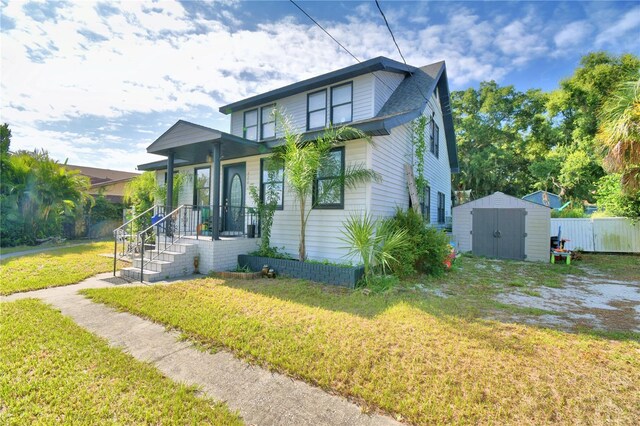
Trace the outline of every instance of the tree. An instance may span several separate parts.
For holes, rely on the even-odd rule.
[[[293,195],[299,206],[300,224],[299,260],[303,262],[306,258],[306,248],[305,239],[307,222],[311,212],[320,199],[336,191],[340,187],[353,188],[368,181],[381,179],[377,173],[360,165],[350,165],[343,171],[340,165],[334,164],[331,154],[331,149],[348,140],[361,138],[371,142],[370,138],[360,131],[350,127],[331,127],[327,129],[313,141],[304,141],[301,134],[293,131],[289,121],[286,117],[282,117],[279,121],[284,132],[284,144],[274,148],[272,159],[284,163],[284,173],[288,189]],[[322,188],[318,188],[318,197],[312,196],[317,176],[320,171],[332,168],[334,179],[323,181]]]
[[[2,198],[2,219],[0,230],[3,245],[14,245],[22,243],[33,244],[37,239],[59,235],[62,230],[62,221],[66,217],[82,214],[84,205],[94,200],[87,194],[91,184],[88,178],[80,175],[78,171],[66,169],[66,164],[61,164],[50,158],[47,152],[36,150],[32,152],[24,151],[10,154],[8,158],[9,179],[3,183]]]
[[[598,182],[596,194],[596,198],[599,210],[603,210],[606,214],[611,216],[628,217],[636,219],[640,219],[640,189],[630,189],[622,190],[621,178],[620,174],[613,174],[602,177]]]
[[[545,115],[546,95],[537,89],[519,93],[513,86],[501,87],[493,81],[481,83],[479,90],[471,89],[452,93],[452,102],[458,146],[460,166],[460,173],[454,176],[454,186],[460,189],[471,189],[477,197],[500,191],[517,196],[525,195],[535,183],[528,169],[530,163],[541,158],[556,141],[557,135]]]
[[[602,142],[607,152],[603,162],[604,167],[607,172],[620,173],[622,188],[629,192],[636,192],[640,187],[640,78],[632,81],[627,81],[619,84],[616,90],[605,102],[598,115],[600,123],[597,139]]]

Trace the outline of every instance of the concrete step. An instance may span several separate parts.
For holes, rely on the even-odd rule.
[[[164,272],[166,269],[168,267],[174,263],[174,261],[168,261],[155,259],[150,261],[146,260],[145,261],[144,269],[153,271],[158,272]],[[133,267],[139,269],[142,261],[138,258],[133,260]]]
[[[130,280],[136,281],[140,281],[140,269],[132,267],[127,267],[120,270],[120,277]],[[159,272],[145,269],[142,280],[146,282],[153,282],[161,280],[167,278]]]

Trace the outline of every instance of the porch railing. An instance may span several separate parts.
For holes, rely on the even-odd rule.
[[[165,211],[165,206],[156,205],[135,216],[113,231],[114,239],[114,253],[113,272],[115,277],[117,266],[117,261],[128,257],[131,258],[135,256],[138,245],[138,234],[141,229],[145,229],[151,224],[154,217],[163,216]]]
[[[114,231],[114,277],[117,259],[127,256],[140,259],[140,276],[142,281],[145,268],[149,263],[167,251],[181,239],[190,238],[199,239],[203,237],[213,237],[213,219],[210,206],[182,205],[167,214],[165,206],[156,206],[142,213],[129,221]],[[218,233],[219,237],[240,237],[245,236],[251,238],[259,236],[257,214],[254,208],[222,206],[220,210]],[[121,253],[117,252],[120,246]]]

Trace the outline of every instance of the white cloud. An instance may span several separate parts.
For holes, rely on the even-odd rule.
[[[638,46],[638,39],[640,39],[640,6],[638,6],[625,13],[621,18],[614,22],[609,22],[607,26],[596,38],[595,45],[599,47],[614,45],[622,38],[630,35],[630,36],[635,38],[635,45]]]
[[[579,45],[592,33],[593,29],[592,25],[587,20],[582,20],[573,22],[566,25],[559,31],[558,31],[554,37],[554,43],[558,49],[562,50]]]
[[[124,157],[132,165],[147,157],[137,146],[147,144],[180,117],[226,129],[227,118],[216,111],[219,106],[300,80],[353,64],[354,60],[344,52],[316,26],[297,13],[251,27],[241,26],[244,5],[235,2],[198,5],[211,8],[211,15],[189,14],[179,2],[161,0],[151,3],[132,1],[109,4],[118,12],[102,16],[92,2],[59,3],[57,20],[36,20],[26,14],[20,2],[9,2],[2,13],[16,22],[15,28],[2,32],[2,120],[10,123],[14,136],[14,146],[30,147],[44,145],[53,152],[79,156],[72,161],[96,161],[95,165],[121,162]],[[438,6],[430,4],[394,8],[383,4],[399,44],[409,63],[418,66],[445,59],[452,88],[490,79],[500,80],[513,69],[549,52],[550,32],[541,27],[533,11],[517,20],[505,15],[483,18],[466,7],[445,10],[445,17],[434,24]],[[326,29],[362,60],[381,55],[401,60],[375,6],[361,4],[344,21],[322,22]],[[101,123],[90,133],[104,132],[105,137],[99,139],[78,133],[42,130],[43,124],[76,122],[83,117],[103,117],[108,124]],[[134,114],[157,117],[159,112],[161,116],[157,123],[144,123],[144,130],[133,129],[130,139],[108,139],[114,133],[122,134],[122,126],[115,125]],[[557,47],[590,35],[575,22],[556,34],[554,40]],[[622,20],[621,27],[629,32],[633,25],[633,16]],[[89,147],[101,146],[96,156]],[[615,35],[604,32],[601,36],[603,40]],[[112,148],[102,147],[107,140]],[[413,25],[402,25],[406,19]],[[39,62],[32,59],[37,52]]]

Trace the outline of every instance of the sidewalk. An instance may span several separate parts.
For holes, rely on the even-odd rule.
[[[108,274],[101,274],[74,285],[46,289],[0,297],[1,302],[27,298],[37,298],[55,306],[81,326],[109,341],[111,345],[122,348],[137,359],[149,362],[170,378],[176,381],[199,386],[206,394],[216,400],[223,401],[233,410],[238,410],[246,423],[252,425],[401,425],[390,417],[363,414],[358,406],[344,398],[330,394],[304,382],[248,364],[225,351],[215,353],[203,352],[187,342],[179,340],[179,333],[165,330],[163,326],[130,314],[121,312],[93,302],[77,293],[79,289],[119,286],[135,286]]]

